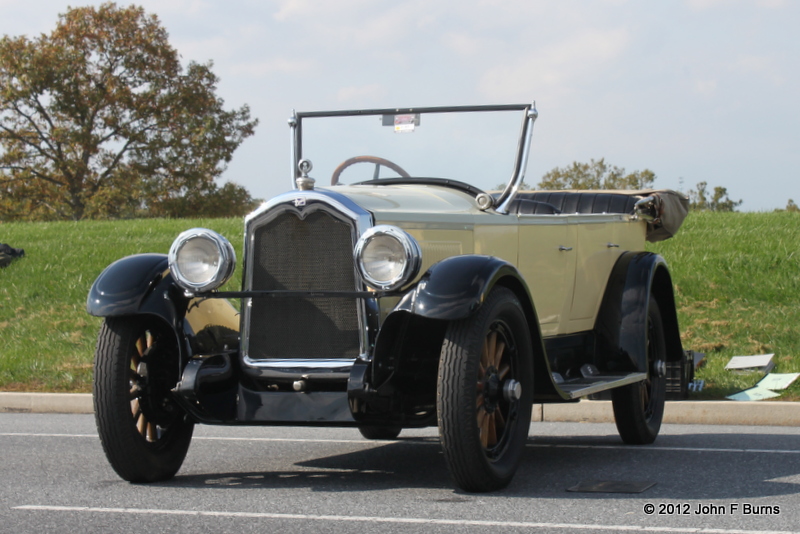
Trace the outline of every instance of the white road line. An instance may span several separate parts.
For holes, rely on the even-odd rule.
[[[69,434],[47,433],[21,433],[18,432],[14,433],[0,433],[0,437],[57,437],[80,438],[98,438],[98,434]]]
[[[603,449],[634,451],[701,452],[774,454],[787,454],[800,455],[800,450],[762,449],[734,448],[671,447],[663,447],[651,445],[636,446],[624,445],[598,445],[543,443],[527,443],[526,447],[545,448]],[[194,436],[192,440],[203,441],[274,442],[301,443],[337,443],[367,445],[378,443],[398,443],[427,445],[432,444],[438,445],[438,440],[431,438],[420,438],[404,440],[327,439],[313,438],[277,438],[206,436]],[[18,433],[0,433],[0,437],[48,437],[91,438],[98,439],[97,434]]]
[[[788,531],[770,531],[731,529],[712,529],[688,527],[667,527],[632,525],[614,525],[551,523],[516,521],[499,521],[419,518],[407,517],[386,517],[297,514],[251,512],[233,512],[182,510],[82,507],[26,505],[11,508],[15,510],[29,511],[116,514],[137,514],[258,519],[325,521],[404,524],[444,525],[461,526],[527,528],[540,528],[582,530],[632,531],[653,532],[734,534],[798,534]]]
[[[760,449],[734,448],[712,448],[690,447],[664,447],[649,445],[636,446],[626,445],[592,445],[570,444],[558,444],[528,443],[527,447],[552,448],[568,448],[591,449],[609,449],[630,450],[653,451],[692,452],[714,452],[737,453],[759,453],[782,454],[800,454],[800,450]]]

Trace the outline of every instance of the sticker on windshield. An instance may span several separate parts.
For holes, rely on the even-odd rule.
[[[395,133],[410,133],[414,131],[416,126],[419,122],[418,115],[414,114],[402,114],[394,116],[394,129]]]

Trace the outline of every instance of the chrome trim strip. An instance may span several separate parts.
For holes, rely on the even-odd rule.
[[[307,374],[317,378],[322,374],[326,378],[347,378],[356,359],[312,360],[284,360],[280,359],[258,360],[253,360],[245,355],[244,361],[246,365],[262,370],[263,374],[271,378],[282,379],[295,379]]]

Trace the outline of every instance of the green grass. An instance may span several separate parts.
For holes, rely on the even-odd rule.
[[[800,214],[782,213],[691,213],[676,238],[647,246],[665,257],[673,275],[684,347],[708,354],[706,366],[698,371],[697,377],[706,380],[706,389],[692,398],[720,398],[756,384],[762,374],[734,374],[722,369],[731,356],[775,352],[776,373],[800,372],[800,307],[796,304],[800,289]],[[140,252],[167,252],[174,237],[187,228],[203,225],[227,236],[241,259],[243,222],[240,218],[203,220],[141,220],[102,222],[0,223],[0,241],[25,250],[27,256],[0,270],[0,391],[90,391],[94,344],[101,320],[85,314],[85,298],[94,279],[108,264],[121,257]],[[780,399],[800,400],[800,384],[794,384]],[[240,268],[227,287],[240,287]]]
[[[699,212],[690,214],[676,238],[649,245],[649,249],[662,254],[668,262],[676,289],[676,298],[684,348],[706,353],[706,365],[697,372],[697,377],[706,381],[705,390],[692,398],[720,398],[753,386],[764,375],[760,373],[737,374],[723,369],[732,356],[774,353],[775,373],[800,373],[800,307],[797,302],[800,291],[800,213],[719,213]],[[800,379],[781,395],[780,400],[800,400]]]
[[[241,218],[202,220],[153,220],[59,222],[51,223],[0,223],[0,241],[25,250],[25,256],[0,271],[0,391],[64,391],[87,392],[91,390],[93,346],[102,320],[89,316],[85,310],[86,297],[93,281],[108,264],[124,256],[142,252],[167,253],[174,238],[183,230],[196,226],[209,227],[228,237],[241,258],[243,224]],[[227,286],[239,289],[241,279],[233,278]]]

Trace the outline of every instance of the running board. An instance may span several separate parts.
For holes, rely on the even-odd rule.
[[[576,379],[571,379],[565,380],[559,376],[554,376],[554,382],[556,382],[556,387],[566,394],[568,399],[575,399],[618,387],[642,381],[647,378],[647,373],[638,372],[626,374],[601,374],[593,376]]]

